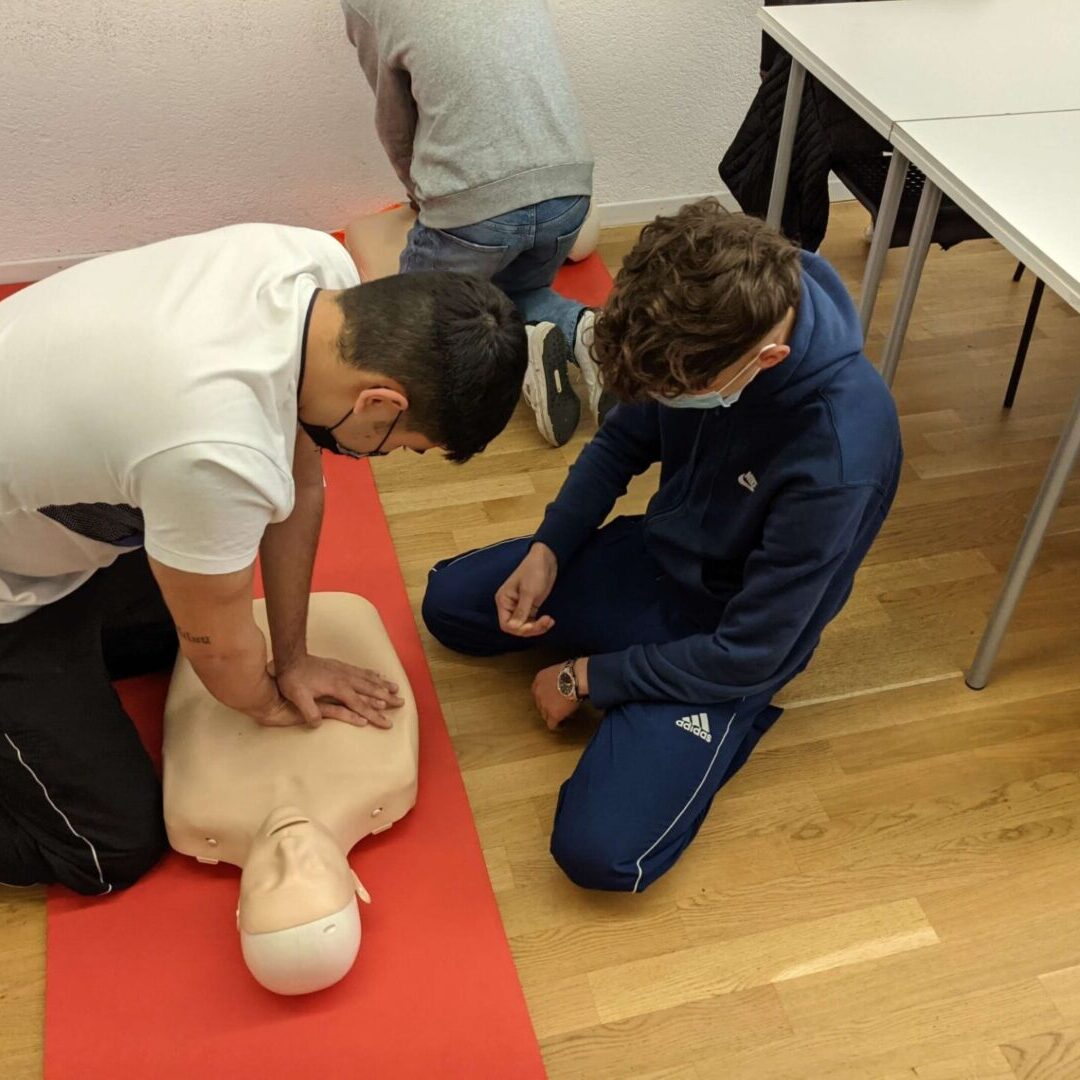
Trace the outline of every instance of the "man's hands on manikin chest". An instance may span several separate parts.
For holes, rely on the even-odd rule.
[[[363,726],[391,727],[393,710],[403,705],[398,686],[380,674],[335,660],[309,655],[306,648],[306,625],[312,572],[323,512],[323,478],[318,450],[307,436],[298,431],[294,453],[293,476],[296,498],[289,518],[266,527],[259,550],[273,650],[272,661],[267,654],[266,641],[254,621],[252,610],[254,564],[234,573],[212,575],[183,572],[150,558],[151,567],[177,628],[181,649],[209,692],[224,704],[267,726],[316,725],[327,719]]]
[[[252,617],[253,566],[231,575],[200,575],[174,570],[151,559],[151,566],[176,624],[182,651],[210,693],[221,702],[266,726],[317,725],[323,720],[337,720],[360,726],[368,724],[390,728],[394,709],[403,705],[396,685],[378,673],[334,660],[308,655],[303,636],[275,640],[275,659],[268,658],[266,641]],[[283,626],[306,624],[307,594],[305,585],[302,608],[294,615],[288,604],[296,598],[286,594],[284,606],[278,601],[275,613]]]
[[[274,677],[282,699],[279,706],[258,721],[265,726],[286,726],[301,722],[315,727],[324,720],[336,720],[359,726],[370,724],[383,728],[391,728],[393,710],[402,706],[404,702],[398,695],[399,687],[376,672],[332,659],[305,654],[291,662],[283,671],[277,671],[274,662],[270,666],[270,673]]]
[[[303,723],[314,726],[325,720],[336,720],[359,726],[370,724],[390,728],[392,712],[403,704],[397,685],[376,672],[332,659],[310,655],[306,648],[306,626],[312,571],[322,523],[324,486],[320,452],[307,435],[298,428],[294,449],[293,474],[295,495],[292,513],[285,521],[268,526],[259,550],[274,657],[267,671],[276,684],[279,698],[274,707],[257,719],[267,727]]]

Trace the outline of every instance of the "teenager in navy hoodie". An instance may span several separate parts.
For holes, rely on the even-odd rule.
[[[864,355],[858,316],[839,277],[822,257],[802,252],[760,220],[726,212],[709,198],[649,225],[624,263],[610,299],[596,321],[594,352],[606,385],[621,401],[583,451],[536,533],[442,561],[431,572],[422,613],[431,632],[448,647],[472,655],[492,655],[550,644],[568,658],[537,673],[532,690],[541,715],[553,730],[586,699],[604,712],[598,729],[560,793],[551,843],[552,855],[572,880],[588,888],[640,891],[669,869],[696,834],[718,789],[746,762],[756,743],[782,713],[769,702],[779,689],[807,666],[824,628],[850,595],[854,575],[888,513],[897,485],[902,456],[896,411],[889,392]],[[603,523],[632,477],[660,462],[659,485],[644,514]]]

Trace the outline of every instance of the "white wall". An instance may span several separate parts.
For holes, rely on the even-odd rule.
[[[607,221],[634,222],[651,219],[662,208],[653,202],[666,203],[681,196],[721,191],[717,165],[741,121],[757,87],[760,41],[756,12],[762,0],[550,0],[597,158],[595,194],[598,203],[611,206]]]
[[[373,133],[371,97],[345,37],[337,0],[3,0],[0,69],[0,281],[37,276],[70,257],[120,248],[239,220],[273,220],[329,229],[401,196]],[[550,0],[597,155],[596,201],[611,205],[606,220],[642,220],[683,196],[720,190],[715,167],[753,95],[757,64],[756,0]]]

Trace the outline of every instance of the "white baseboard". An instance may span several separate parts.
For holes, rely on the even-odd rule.
[[[727,209],[738,210],[738,205],[729,191],[725,187],[713,191],[654,199],[611,203],[597,203],[596,208],[597,217],[601,228],[643,224],[651,221],[656,217],[675,213],[684,205],[709,196],[715,196]]]
[[[830,202],[851,201],[855,198],[851,193],[837,177],[830,173],[829,182],[829,192]]]
[[[99,252],[38,259],[22,260],[0,263],[0,285],[37,281],[73,265],[105,253]]]
[[[656,199],[597,204],[597,214],[601,228],[640,224],[650,221],[657,216],[674,213],[684,205],[710,195],[716,196],[724,206],[737,211],[738,205],[729,191],[722,186],[715,191]],[[48,258],[0,262],[0,285],[36,281],[76,264],[104,253],[94,253],[65,255]],[[853,198],[836,177],[830,177],[829,187],[830,201],[843,201]]]
[[[686,204],[713,195],[728,209],[735,211],[739,209],[738,203],[728,189],[722,185],[712,191],[657,199],[610,203],[598,203],[596,209],[600,227],[605,228],[646,223],[657,216],[675,213]],[[829,186],[830,202],[846,201],[854,198],[835,176],[830,175]]]

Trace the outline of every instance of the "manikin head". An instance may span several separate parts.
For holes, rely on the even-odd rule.
[[[296,995],[323,989],[339,981],[351,969],[359,949],[361,932],[357,897],[370,903],[370,897],[351,869],[335,838],[320,824],[295,807],[286,806],[273,810],[260,826],[243,869],[237,917],[244,959],[255,980],[274,993]]]

